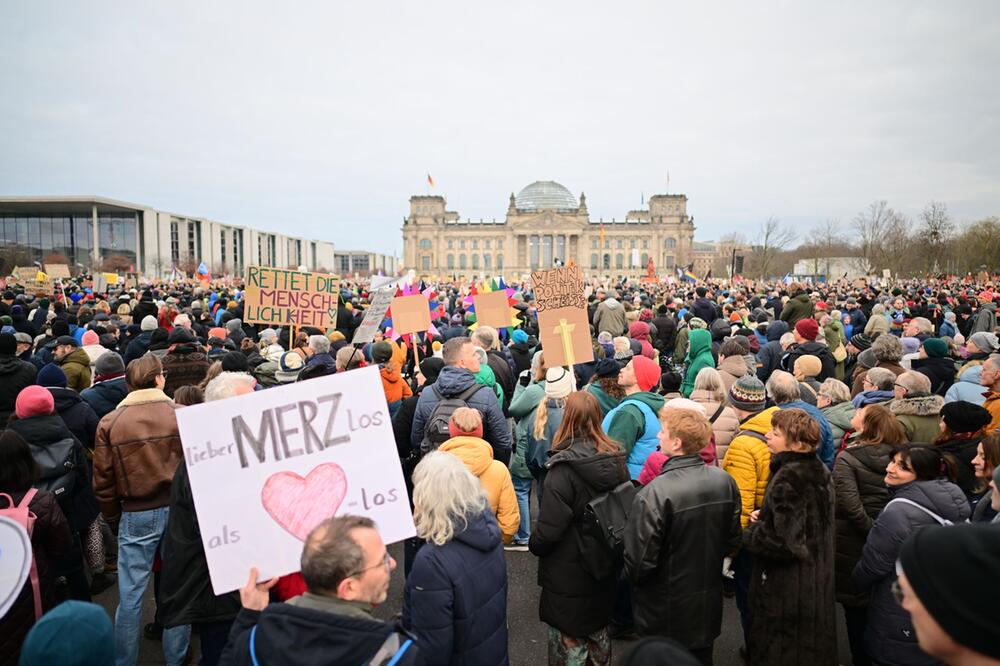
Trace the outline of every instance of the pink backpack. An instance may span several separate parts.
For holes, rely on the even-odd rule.
[[[5,498],[8,504],[7,508],[0,508],[0,515],[11,519],[24,527],[30,538],[37,516],[29,508],[29,504],[37,492],[36,488],[30,488],[19,503],[15,505],[10,494],[0,493],[0,498]],[[33,593],[35,617],[36,621],[42,617],[42,607],[37,566],[33,555],[30,570],[30,580]]]

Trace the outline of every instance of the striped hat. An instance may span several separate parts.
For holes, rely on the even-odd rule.
[[[729,400],[733,407],[748,412],[759,412],[765,407],[766,399],[766,392],[764,384],[754,375],[746,375],[737,379],[729,392]]]

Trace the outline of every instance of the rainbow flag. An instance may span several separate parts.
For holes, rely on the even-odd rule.
[[[692,282],[697,282],[699,278],[691,269],[690,265],[688,268],[683,271],[680,277],[684,280]]]

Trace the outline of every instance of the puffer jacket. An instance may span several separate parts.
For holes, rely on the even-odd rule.
[[[835,568],[837,601],[847,606],[866,606],[870,597],[867,592],[856,589],[852,581],[853,570],[861,557],[866,538],[875,520],[888,500],[888,490],[884,482],[886,468],[893,456],[893,448],[887,444],[874,444],[858,443],[847,448],[836,457],[833,473],[836,495],[836,553]]]
[[[581,530],[581,518],[585,505],[599,494],[609,491],[629,478],[624,453],[598,454],[592,440],[575,440],[561,450],[553,452],[547,463],[546,492],[541,496],[538,517],[529,542],[530,551],[539,557],[538,583],[541,588],[539,616],[542,621],[571,636],[586,636],[606,626],[611,620],[617,581],[617,576],[612,567],[609,575],[603,578],[595,578],[584,564],[583,548],[596,548]]]
[[[706,415],[712,423],[717,460],[723,460],[731,442],[740,428],[739,418],[736,412],[729,406],[716,401],[714,396],[708,391],[702,390],[694,390],[690,396],[691,400],[702,405]],[[723,409],[719,411],[720,405]]]
[[[745,433],[740,435],[738,430],[722,460],[722,469],[733,476],[741,496],[741,524],[744,529],[750,523],[750,515],[753,511],[761,508],[770,474],[771,453],[764,440]],[[771,428],[771,421],[773,414],[780,410],[776,406],[747,417],[739,425],[740,431],[751,431],[763,437]]]
[[[896,579],[895,566],[902,544],[916,531],[930,525],[938,524],[937,520],[921,509],[904,503],[897,502],[887,504],[874,523],[865,543],[862,556],[853,573],[853,580],[858,589],[872,592],[865,643],[869,655],[875,662],[886,664],[928,665],[940,663],[920,650],[909,613],[896,602],[891,588]],[[946,520],[959,523],[969,517],[970,511],[967,499],[958,487],[943,479],[916,481],[889,490],[890,500],[904,498],[916,503]]]
[[[790,328],[794,328],[795,324],[800,320],[812,317],[814,313],[814,304],[806,293],[800,292],[785,303],[780,314],[780,320],[786,322]]]
[[[160,389],[141,389],[130,393],[117,409],[103,417],[98,426],[93,464],[93,477],[94,491],[105,519],[111,524],[116,524],[122,511],[144,511],[168,505],[172,480],[178,464],[182,462],[183,452],[176,419],[176,405]]]
[[[99,419],[114,410],[118,405],[128,395],[128,388],[123,376],[118,378],[97,382],[91,387],[82,392],[81,396],[91,407]]]
[[[37,369],[34,364],[22,360],[12,355],[0,355],[0,430],[6,428],[8,420],[14,411],[17,395],[26,387],[34,384],[37,373]]]
[[[907,441],[911,443],[933,443],[940,433],[940,412],[945,400],[939,396],[912,392],[900,399],[895,399],[888,403],[889,410],[894,414],[907,435]]]
[[[518,505],[510,473],[505,465],[493,459],[492,450],[487,442],[477,437],[460,436],[452,438],[441,444],[438,450],[448,452],[460,459],[469,471],[479,479],[495,515],[505,543],[510,541],[519,528],[520,518]]]
[[[86,351],[81,348],[76,348],[73,352],[62,357],[57,362],[65,374],[67,379],[67,387],[77,392],[81,392],[85,389],[90,387],[92,380],[90,365],[90,358]]]
[[[957,379],[946,392],[944,402],[948,403],[961,400],[981,406],[985,401],[985,388],[980,384],[980,380],[983,368],[982,364],[971,365],[967,364],[961,368]]]
[[[855,408],[851,401],[845,401],[843,402],[834,404],[820,410],[821,414],[825,417],[830,426],[832,432],[833,442],[835,450],[839,448],[844,439],[846,433],[853,430],[851,422],[855,412]]]
[[[700,370],[707,367],[715,368],[715,361],[711,349],[712,341],[710,332],[703,329],[691,330],[689,337],[689,348],[685,361],[686,367],[685,376],[680,390],[685,397],[689,397],[694,389],[695,380]]]
[[[163,369],[166,380],[163,392],[172,399],[176,390],[182,386],[197,385],[203,380],[207,374],[210,363],[207,356],[196,343],[178,345],[168,352],[162,360]]]
[[[491,511],[467,517],[466,527],[443,546],[428,542],[418,551],[405,585],[402,615],[403,626],[417,635],[417,644],[428,665],[445,665],[474,664],[478,666],[502,666],[508,664],[507,597],[507,569],[498,525]]]
[[[720,470],[706,466],[697,454],[670,457],[659,476],[639,491],[633,503],[625,533],[625,571],[633,585],[633,603],[635,623],[640,634],[666,636],[691,649],[709,647],[721,632],[722,610],[722,578],[717,575],[704,575],[704,571],[719,571],[725,557],[740,544],[741,495],[733,478]]]

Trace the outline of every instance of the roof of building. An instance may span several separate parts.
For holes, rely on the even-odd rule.
[[[577,199],[568,188],[554,181],[536,181],[524,187],[516,196],[515,201],[516,208],[520,210],[543,210],[547,209],[564,210],[575,210],[579,208],[579,203]]]

